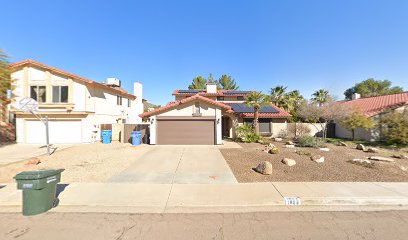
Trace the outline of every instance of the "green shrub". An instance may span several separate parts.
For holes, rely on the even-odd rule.
[[[298,145],[302,147],[313,147],[317,148],[319,147],[323,147],[325,146],[324,141],[320,138],[315,137],[311,136],[302,136],[299,138],[299,142]]]
[[[311,152],[299,150],[296,151],[297,154],[302,156],[303,155],[311,157],[312,156]]]
[[[408,145],[408,111],[403,111],[405,112],[396,112],[390,113],[385,115],[381,122],[383,128],[383,132],[386,139],[389,144]]]
[[[236,131],[237,139],[243,142],[248,142],[246,143],[254,142],[259,142],[257,141],[261,140],[261,136],[255,132],[252,126],[252,125],[245,123],[242,125],[235,129],[237,130]]]

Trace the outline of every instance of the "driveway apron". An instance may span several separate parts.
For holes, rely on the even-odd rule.
[[[236,179],[228,165],[219,150],[214,146],[152,146],[151,150],[134,160],[134,164],[117,175],[108,180],[111,182],[128,182],[145,183],[168,184],[176,183],[179,184],[194,184],[233,183],[237,183]]]

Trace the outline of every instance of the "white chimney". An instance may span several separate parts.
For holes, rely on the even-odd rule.
[[[134,85],[134,92],[133,96],[134,95],[138,98],[136,99],[142,101],[143,97],[143,85],[139,82],[135,82]]]
[[[362,96],[358,93],[354,93],[353,95],[352,93],[352,100],[360,99],[361,97]]]
[[[116,87],[120,87],[121,85],[121,81],[119,79],[111,77],[112,78],[107,78],[104,82],[106,85]]]
[[[212,82],[210,83],[206,83],[206,92],[209,93],[217,93],[217,88],[216,83]]]

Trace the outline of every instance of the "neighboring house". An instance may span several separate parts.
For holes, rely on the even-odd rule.
[[[244,98],[251,91],[227,90],[217,90],[216,84],[208,83],[205,90],[177,90],[173,93],[176,101],[152,111],[139,115],[144,118],[148,118],[151,124],[150,133],[150,144],[201,144],[205,145],[222,144],[222,138],[235,138],[235,128],[245,122],[253,122],[253,108],[249,107],[244,104]],[[287,119],[291,115],[273,105],[262,107],[259,114],[260,130],[261,134],[269,136],[278,136],[286,132],[287,126]]]
[[[15,115],[16,131],[16,142],[21,143],[28,143],[45,144],[45,127],[34,115],[20,111],[17,103],[21,98],[30,97],[36,100],[39,104],[39,114],[43,117],[48,116],[49,122],[49,131],[50,143],[88,143],[100,140],[100,124],[123,123],[138,123],[142,121],[138,115],[143,112],[142,95],[142,84],[134,82],[134,95],[128,93],[120,87],[120,80],[113,78],[108,78],[104,84],[97,82],[33,60],[25,60],[9,65],[14,86],[13,93],[13,102],[10,107],[10,111]]]
[[[377,123],[379,122],[384,114],[393,111],[401,111],[408,110],[408,92],[404,92],[402,93],[394,94],[374,97],[364,98],[360,98],[360,95],[358,94],[353,95],[353,99],[348,101],[344,101],[338,102],[341,104],[359,111],[366,116],[373,119]],[[355,134],[355,138],[358,139],[370,141],[375,141],[383,139],[382,133],[381,126],[377,126],[376,128],[367,130],[361,129],[356,129]],[[345,138],[352,139],[352,133],[341,125],[341,123],[336,123],[336,130],[335,128],[336,137]]]

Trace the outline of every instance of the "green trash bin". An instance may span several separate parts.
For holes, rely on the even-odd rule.
[[[14,178],[17,182],[17,188],[23,190],[23,215],[27,216],[32,215],[39,214],[47,211],[58,204],[56,194],[57,183],[59,183],[61,178],[61,173],[65,169],[59,169],[55,170],[49,170],[27,171],[19,173]]]

